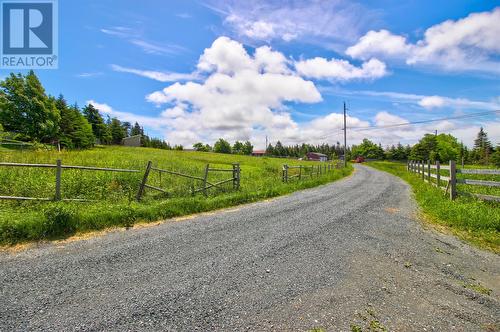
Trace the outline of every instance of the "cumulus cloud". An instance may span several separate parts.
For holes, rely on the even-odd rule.
[[[471,70],[500,72],[500,64],[497,59],[500,51],[500,7],[488,12],[473,13],[462,19],[454,21],[448,20],[427,29],[424,34],[424,38],[414,43],[409,42],[406,37],[394,34],[386,30],[370,31],[360,38],[356,44],[346,49],[346,53],[354,58],[367,59],[375,56],[389,58],[403,59],[407,64],[414,65],[422,64],[427,65],[436,65],[447,70]]]
[[[443,107],[445,104],[445,100],[443,97],[437,96],[429,96],[421,99],[418,103],[421,106],[428,109]]]
[[[330,79],[342,81],[356,79],[375,79],[387,75],[386,65],[382,62],[376,59],[371,59],[360,66],[362,67],[356,67],[345,60],[335,59],[328,60],[317,56],[316,58],[300,61],[295,64],[298,73],[304,76],[319,79]]]
[[[217,131],[246,130],[256,127],[260,127],[269,129],[275,127],[293,126],[294,123],[290,116],[283,112],[285,102],[317,103],[322,99],[313,82],[305,80],[288,69],[285,57],[280,53],[272,50],[268,47],[257,48],[253,56],[248,54],[241,44],[226,37],[219,37],[201,56],[197,66],[200,71],[207,73],[208,77],[201,83],[189,82],[182,84],[178,82],[147,96],[147,100],[157,104],[188,105],[190,110],[187,117],[182,122],[178,121],[175,125],[182,125],[184,130],[191,129],[197,131],[204,131],[213,130]]]

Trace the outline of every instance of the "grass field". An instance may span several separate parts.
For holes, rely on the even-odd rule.
[[[213,153],[118,147],[101,147],[82,151],[0,151],[0,162],[35,163],[47,163],[54,164],[58,158],[66,165],[91,166],[111,168],[122,168],[142,170],[138,173],[116,173],[96,171],[64,169],[62,173],[61,190],[62,198],[76,198],[94,200],[93,202],[40,202],[0,201],[0,244],[11,244],[26,241],[65,237],[76,233],[116,226],[129,226],[137,222],[152,221],[222,208],[272,197],[315,186],[342,178],[352,173],[352,167],[336,170],[318,177],[313,177],[284,184],[281,180],[281,169],[284,162],[293,165],[310,165],[314,163],[294,160],[217,154]],[[146,165],[150,159],[155,167],[202,177],[206,163],[215,168],[231,168],[232,163],[241,163],[241,187],[239,191],[233,191],[231,182],[223,189],[211,189],[207,198],[200,194],[191,196],[191,189],[201,187],[199,181],[164,174],[160,177],[159,172],[152,172],[147,183],[168,190],[168,195],[147,189],[144,199],[139,203],[134,200]],[[55,185],[55,169],[0,167],[0,196],[54,197]],[[230,177],[230,173],[210,173],[209,181],[213,182]]]
[[[416,199],[422,210],[427,220],[432,223],[443,226],[461,238],[477,245],[481,247],[489,249],[495,252],[500,252],[500,204],[496,202],[484,202],[473,198],[461,196],[454,201],[449,200],[449,196],[445,195],[443,191],[427,183],[423,182],[417,174],[407,172],[406,168],[406,164],[391,162],[369,162],[368,165],[380,170],[385,171],[400,177],[411,185]],[[485,188],[461,185],[458,190],[480,193],[485,193],[495,195],[499,195],[498,188]],[[499,176],[491,176],[467,175],[467,178],[471,178],[489,180],[500,181]]]

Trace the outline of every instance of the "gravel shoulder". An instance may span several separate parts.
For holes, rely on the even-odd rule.
[[[451,236],[424,229],[416,218],[416,207],[407,184],[394,176],[357,164],[356,171],[351,177],[326,185],[269,201],[242,206],[236,209],[201,215],[185,221],[163,223],[157,226],[113,232],[99,237],[63,244],[50,244],[14,253],[0,252],[0,331],[48,330],[109,331],[142,330],[153,331],[222,330],[226,331],[305,330],[320,327],[328,331],[350,331],[352,326],[363,328],[377,325],[392,331],[494,331],[500,329],[500,260],[498,255],[471,247]]]

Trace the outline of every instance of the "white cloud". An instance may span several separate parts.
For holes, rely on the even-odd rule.
[[[163,82],[171,82],[189,80],[194,80],[198,79],[197,73],[183,73],[165,72],[159,71],[143,70],[125,67],[113,64],[112,63],[111,67],[114,71],[119,72],[129,73],[148,78],[158,81]]]
[[[405,124],[409,122],[409,121],[399,116],[394,115],[389,113],[385,111],[376,114],[374,121],[376,126],[384,126],[400,124]]]
[[[144,39],[142,32],[138,29],[133,29],[131,28],[118,26],[118,27],[103,28],[100,31],[105,34],[125,40],[131,44],[140,48],[147,54],[161,55],[165,55],[170,56],[179,54],[186,51],[186,48],[179,45],[171,44],[167,44],[154,42]]]
[[[430,96],[428,97],[424,97],[417,103],[421,106],[428,109],[437,108],[443,107],[445,104],[445,100],[443,97],[437,96]]]
[[[489,101],[478,101],[465,98],[454,98],[434,95],[432,96],[406,93],[386,91],[356,90],[340,90],[335,88],[333,89],[329,87],[319,87],[320,91],[327,93],[332,93],[338,95],[348,95],[365,96],[377,98],[382,96],[382,100],[387,100],[400,103],[407,103],[417,105],[426,109],[441,108],[450,108],[458,110],[466,109],[479,110],[500,110],[500,97],[493,98]]]
[[[84,72],[76,75],[76,76],[80,78],[90,78],[100,76],[104,74],[101,72]]]
[[[308,122],[296,123],[287,112],[275,113],[271,118],[269,126],[264,129],[251,127],[235,128],[223,128],[207,130],[201,121],[200,113],[188,113],[184,104],[166,110],[157,116],[144,116],[118,111],[106,104],[90,100],[86,103],[93,104],[101,113],[133,123],[137,121],[142,125],[153,129],[165,131],[165,139],[174,144],[182,144],[186,147],[190,147],[194,143],[200,141],[213,144],[220,136],[232,142],[236,140],[251,140],[257,148],[264,148],[265,136],[268,136],[274,145],[278,139],[285,144],[295,144],[305,142],[315,144],[326,143],[334,144],[343,139],[343,113],[332,113],[314,119]],[[445,120],[424,125],[392,127],[389,131],[385,128],[366,130],[362,128],[372,126],[383,126],[409,123],[408,119],[384,111],[376,114],[371,122],[347,115],[348,139],[348,145],[361,143],[363,138],[367,138],[384,146],[400,143],[405,144],[412,144],[419,140],[425,133],[433,133],[436,129],[440,132],[450,133],[465,143],[471,145],[481,125],[485,129],[493,143],[500,143],[500,123],[499,119],[480,124]]]
[[[393,34],[386,30],[370,31],[360,38],[357,44],[347,48],[346,53],[354,58],[365,59],[375,56],[389,58],[403,59],[409,65],[431,65],[448,70],[454,70],[458,71],[469,70],[484,71],[500,73],[500,64],[497,59],[500,51],[500,7],[489,12],[473,13],[462,19],[455,21],[449,20],[433,26],[425,31],[424,38],[414,43],[408,42],[405,37]]]
[[[371,59],[360,66],[362,67],[356,67],[345,60],[335,59],[328,60],[320,57],[301,61],[294,63],[298,73],[304,76],[320,79],[330,79],[343,81],[355,79],[374,79],[382,77],[387,74],[386,67],[384,63],[376,59]]]
[[[370,31],[359,39],[358,43],[346,49],[346,54],[354,58],[367,59],[374,56],[403,57],[410,54],[411,46],[407,44],[406,37],[395,35],[386,30],[382,30],[378,31]]]
[[[349,42],[359,36],[359,31],[374,21],[378,13],[374,11],[370,11],[361,5],[347,0],[319,1],[272,1],[258,0],[250,1],[228,0],[208,0],[206,5],[224,18],[224,23],[237,37],[249,40],[266,41],[276,40],[289,41],[299,39],[309,42],[320,42],[326,38],[342,43]]]

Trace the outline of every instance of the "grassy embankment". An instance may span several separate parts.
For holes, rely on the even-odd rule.
[[[27,241],[65,237],[78,233],[118,226],[129,226],[137,222],[153,221],[212,210],[273,197],[333,181],[349,175],[353,168],[335,170],[324,175],[284,184],[281,180],[281,169],[284,162],[293,165],[311,165],[315,163],[292,160],[197,152],[169,151],[144,148],[104,147],[90,150],[61,152],[51,151],[0,151],[0,161],[26,163],[54,163],[58,158],[67,165],[138,169],[141,173],[119,173],[66,169],[62,173],[62,198],[76,198],[97,200],[93,202],[38,202],[0,201],[0,244],[10,244]],[[241,189],[233,192],[231,183],[224,189],[210,189],[208,199],[199,193],[193,196],[189,193],[192,187],[201,188],[201,182],[165,174],[161,176],[152,170],[148,183],[169,190],[169,195],[147,189],[144,199],[139,203],[134,200],[148,159],[156,167],[201,177],[206,164],[219,168],[231,168],[232,163],[239,162],[241,166]],[[54,197],[55,183],[55,169],[0,167],[0,196]],[[230,177],[230,173],[210,173],[209,181],[213,182]]]
[[[420,206],[425,219],[431,223],[442,227],[463,239],[479,246],[500,253],[500,203],[494,202],[485,202],[473,198],[461,196],[454,201],[449,200],[449,196],[445,195],[443,191],[427,183],[423,182],[417,174],[406,172],[406,164],[391,162],[369,162],[368,165],[380,170],[388,172],[401,178],[410,184],[413,190],[416,200]],[[481,193],[500,196],[500,188],[492,188],[464,185],[458,185],[458,191]],[[500,181],[500,176],[466,175],[458,174],[459,178],[479,179]],[[442,175],[448,176],[447,171],[442,171]]]

